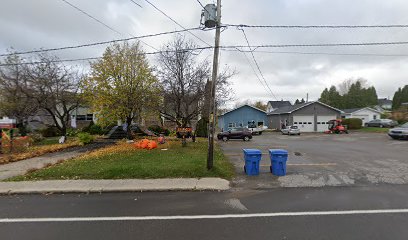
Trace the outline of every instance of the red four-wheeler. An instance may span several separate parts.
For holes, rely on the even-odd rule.
[[[348,131],[346,126],[342,124],[342,120],[340,119],[336,119],[334,120],[330,120],[328,123],[328,129],[325,133],[331,134],[332,133],[340,134],[344,133],[348,134]]]

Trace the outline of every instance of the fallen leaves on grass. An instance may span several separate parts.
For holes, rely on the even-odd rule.
[[[76,140],[71,140],[73,141],[67,141],[66,143],[62,144],[56,144],[40,146],[36,146],[28,148],[26,152],[19,153],[7,154],[3,155],[0,159],[0,164],[6,164],[4,163],[14,162],[40,156],[45,154],[48,153],[57,152],[71,147],[80,146],[81,144],[80,142]]]

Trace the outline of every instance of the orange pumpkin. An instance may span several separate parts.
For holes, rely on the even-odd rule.
[[[157,148],[157,143],[156,142],[152,140],[151,142],[150,140],[147,146],[148,149],[150,150],[156,148]]]

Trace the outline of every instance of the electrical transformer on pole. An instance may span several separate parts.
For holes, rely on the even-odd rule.
[[[207,167],[208,170],[212,169],[213,165],[214,155],[214,137],[215,133],[216,111],[216,102],[215,97],[216,87],[216,83],[218,72],[218,65],[219,47],[220,37],[221,15],[221,0],[217,0],[217,5],[211,4],[206,5],[203,12],[205,23],[204,21],[205,28],[211,28],[216,27],[216,31],[214,51],[213,64],[212,75],[211,88],[211,94],[209,108],[208,144]]]

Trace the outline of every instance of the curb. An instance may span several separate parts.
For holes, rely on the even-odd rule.
[[[134,179],[112,180],[57,180],[35,181],[7,182],[0,182],[0,194],[30,194],[39,193],[89,193],[124,192],[139,192],[148,191],[150,192],[159,191],[224,191],[230,189],[230,182],[224,179],[218,178],[203,178],[199,179],[193,178],[179,178],[175,179]]]

